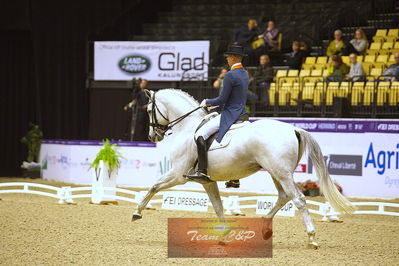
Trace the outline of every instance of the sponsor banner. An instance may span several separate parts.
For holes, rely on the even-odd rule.
[[[272,258],[272,219],[258,218],[238,218],[216,219],[192,218],[168,218],[168,257],[171,258]]]
[[[109,42],[101,42],[94,43],[94,80],[130,80],[134,78],[140,78],[147,79],[151,81],[179,81],[183,79],[188,80],[207,80],[209,59],[209,41],[187,41],[165,42]]]
[[[162,209],[176,210],[197,211],[208,212],[208,204],[209,200],[207,194],[203,193],[194,192],[172,191],[168,191],[163,194]]]
[[[266,196],[262,197],[259,197],[256,204],[256,214],[265,215],[269,213],[275,205],[277,201],[278,198],[275,196]],[[296,208],[292,201],[290,201],[284,205],[276,214],[276,215],[281,216],[295,216],[295,212]]]
[[[399,120],[329,119],[291,119],[282,118],[288,122],[293,123],[304,121],[313,125],[312,135],[319,144],[324,155],[331,178],[343,188],[344,195],[351,197],[399,198],[399,133],[392,132]],[[88,168],[101,146],[101,142],[79,141],[46,140],[43,144],[41,150],[41,161],[43,168],[42,174],[43,178],[79,184],[90,184],[91,174]],[[173,167],[169,157],[170,148],[173,143],[174,134],[172,134],[159,143],[119,143],[120,151],[126,160],[122,161],[122,166],[118,174],[117,185],[135,187],[150,187],[168,171]],[[225,191],[261,193],[276,195],[277,191],[269,174],[265,171],[260,171],[246,178],[240,180],[241,184],[239,189],[226,189],[223,182],[218,182],[219,190]],[[294,173],[294,181],[301,182],[309,180],[318,181],[313,165],[306,152],[302,157]],[[333,121],[343,124],[356,124],[360,123],[369,124],[361,129],[365,132],[336,132],[336,128],[331,127],[331,131],[319,131],[318,124],[323,123],[329,123]],[[203,185],[193,182],[188,182],[183,185],[175,187],[176,190],[194,190],[203,191]],[[389,135],[386,130],[391,130]]]

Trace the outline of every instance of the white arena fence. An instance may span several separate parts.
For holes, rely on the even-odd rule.
[[[118,195],[112,196],[117,200],[138,204],[148,191],[134,191],[120,188],[108,187],[104,187],[101,189],[96,189],[90,186],[84,187],[58,187],[47,185],[34,183],[20,182],[10,182],[8,183],[0,183],[0,194],[13,193],[21,193],[32,194],[50,197],[58,199],[58,203],[63,204],[74,203],[74,199],[83,198],[92,198],[93,194],[98,193],[102,194],[106,191],[114,191],[120,193],[126,194],[132,197]],[[399,216],[399,204],[384,202],[351,202],[356,206],[366,206],[376,210],[358,210],[353,213],[355,214],[374,214],[395,216]],[[222,197],[224,207],[227,215],[241,214],[241,209],[256,209],[258,204],[240,204],[240,202],[257,200],[263,196],[260,195],[258,196],[243,197],[235,196]],[[333,211],[330,205],[326,203],[309,200],[306,201],[309,206],[309,212],[314,214],[321,215],[324,217],[338,214]],[[162,204],[163,200],[162,198],[160,199],[154,199],[150,201],[149,205],[156,203]],[[162,196],[171,191],[164,191],[157,193],[156,197]],[[397,208],[398,211],[386,210],[387,207]],[[47,191],[37,190],[39,189],[49,190]],[[210,201],[207,206],[211,206]],[[316,205],[316,209],[312,208]]]

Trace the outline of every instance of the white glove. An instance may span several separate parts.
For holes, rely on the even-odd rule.
[[[200,107],[203,107],[201,108],[208,106],[206,104],[206,100],[208,99],[205,99],[201,102]]]

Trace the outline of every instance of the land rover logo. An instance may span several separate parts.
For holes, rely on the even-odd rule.
[[[151,65],[150,60],[145,57],[136,55],[131,55],[133,56],[129,56],[122,58],[119,62],[119,67],[124,71],[130,73],[141,73],[147,71],[150,67]]]

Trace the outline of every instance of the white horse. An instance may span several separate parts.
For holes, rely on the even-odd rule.
[[[272,218],[291,199],[302,215],[308,236],[308,246],[312,248],[318,248],[318,244],[315,239],[315,229],[306,204],[305,198],[293,180],[293,173],[305,149],[306,149],[312,160],[319,178],[319,184],[324,195],[336,211],[348,213],[354,211],[354,207],[336,188],[329,176],[319,145],[309,133],[292,125],[274,120],[259,120],[232,131],[230,144],[223,148],[210,151],[208,155],[208,173],[213,181],[203,185],[218,217],[223,218],[223,207],[216,181],[236,180],[249,176],[262,168],[269,172],[278,191],[278,201],[265,218]],[[153,185],[134,212],[132,220],[142,219],[142,211],[154,195],[159,191],[189,182],[183,175],[193,170],[197,156],[194,138],[194,134],[197,127],[206,114],[204,110],[198,108],[199,103],[183,91],[171,89],[166,89],[155,92],[145,90],[150,100],[147,108],[150,118],[150,128],[149,137],[152,142],[162,141],[168,126],[173,126],[173,143],[170,149],[170,158],[172,167],[157,183]]]

